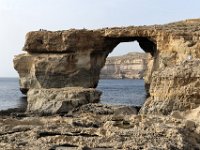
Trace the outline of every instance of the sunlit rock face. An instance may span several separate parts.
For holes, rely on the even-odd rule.
[[[160,101],[165,101],[166,99],[161,100],[161,97],[157,96],[158,88],[161,82],[176,81],[176,76],[168,76],[164,74],[162,79],[162,74],[166,73],[164,68],[173,67],[182,63],[187,59],[196,59],[200,57],[200,19],[194,19],[162,25],[142,26],[135,27],[135,26],[115,28],[107,28],[96,30],[71,30],[51,32],[52,31],[37,31],[29,32],[26,37],[26,41],[23,50],[27,52],[27,53],[16,56],[14,60],[14,68],[18,71],[20,78],[20,89],[25,93],[31,88],[52,88],[75,87],[94,88],[97,86],[101,69],[104,66],[106,58],[111,51],[121,42],[138,41],[139,44],[144,51],[151,54],[151,57],[148,59],[147,70],[145,74],[145,81],[147,90],[148,92],[150,87],[150,96],[146,103],[150,101],[154,106],[160,107]],[[171,86],[169,91],[176,91],[182,88],[182,86],[178,87]],[[147,104],[143,110],[144,113],[152,112],[153,107],[149,110]],[[161,109],[165,109],[168,113],[173,110],[179,109],[179,107],[174,107],[168,111],[167,106]],[[189,109],[189,107],[180,107],[182,111],[183,109]],[[185,87],[191,83],[189,82],[195,82],[189,80]],[[165,97],[170,93],[166,90]],[[173,69],[175,73],[179,70]],[[191,93],[191,98],[194,98]],[[159,106],[158,105],[157,101],[159,101]],[[181,85],[178,82],[177,85]]]

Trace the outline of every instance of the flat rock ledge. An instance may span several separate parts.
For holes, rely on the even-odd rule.
[[[30,113],[42,115],[50,115],[55,114],[66,113],[73,109],[85,104],[91,103],[95,103],[99,102],[101,94],[101,92],[97,90],[91,88],[71,87],[69,88],[61,88],[41,89],[30,89],[28,93],[27,97],[28,104],[26,112],[30,114]]]

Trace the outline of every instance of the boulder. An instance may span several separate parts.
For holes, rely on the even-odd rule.
[[[30,89],[28,93],[28,100],[27,98],[28,104],[26,113],[31,113],[45,115],[49,115],[59,113],[66,113],[75,108],[85,104],[99,102],[100,98],[101,92],[94,89],[89,89],[77,87],[73,87],[69,88],[64,88],[58,89],[54,88],[50,89]]]

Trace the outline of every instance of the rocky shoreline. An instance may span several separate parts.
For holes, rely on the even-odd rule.
[[[18,150],[33,149],[58,150],[79,149],[98,150],[109,149],[107,150],[116,149],[182,149],[199,149],[200,136],[200,120],[194,117],[189,119],[188,117],[195,112],[185,114],[178,112],[174,112],[170,115],[166,116],[158,115],[147,115],[137,114],[137,110],[135,108],[126,106],[114,106],[99,104],[86,104],[71,111],[63,115],[40,116],[23,113],[19,113],[15,115],[9,116],[1,115],[0,118],[0,149],[14,149]],[[198,108],[197,114],[200,113],[200,108]]]

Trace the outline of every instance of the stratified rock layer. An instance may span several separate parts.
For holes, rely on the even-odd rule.
[[[189,96],[181,97],[177,96],[185,94],[185,90],[182,89],[182,82],[179,83],[175,76],[171,76],[171,70],[163,71],[166,68],[172,67],[172,68],[188,59],[195,59],[200,58],[200,19],[193,19],[162,25],[145,26],[133,27],[135,26],[116,28],[107,28],[96,30],[73,30],[50,32],[52,31],[35,31],[27,34],[24,49],[27,53],[16,56],[14,60],[14,65],[20,76],[20,89],[25,93],[31,88],[52,88],[75,87],[94,88],[97,86],[101,69],[104,65],[108,54],[121,42],[138,41],[139,44],[144,51],[151,54],[152,58],[149,58],[147,71],[144,79],[146,84],[147,92],[151,87],[150,96],[146,103],[142,113],[154,112],[158,111],[167,114],[174,110],[183,110],[196,107],[188,103],[181,103],[179,108],[179,102],[175,100],[181,98],[181,101],[186,101],[190,99],[192,102],[197,101],[197,96],[191,93],[187,94]],[[191,84],[197,82],[198,78],[191,79],[190,73],[189,75],[184,77],[185,84],[184,87],[189,88],[188,92],[196,91],[196,86],[187,87]],[[169,80],[174,82],[173,86],[169,85],[168,91],[164,91],[163,97],[158,95],[162,92],[157,85],[159,84],[161,88],[168,84]],[[178,74],[179,70],[174,69],[173,71]],[[179,94],[175,96],[178,90]],[[162,78],[162,73],[165,78]],[[170,106],[177,103],[175,106]],[[199,75],[198,71],[196,77]]]
[[[28,104],[27,109],[27,113],[35,113],[43,115],[49,115],[61,113],[66,113],[73,109],[81,106],[82,105],[90,103],[95,103],[99,102],[100,98],[101,92],[98,91],[94,89],[90,89],[74,87],[75,88],[69,87],[71,88],[53,89],[30,89],[28,93],[28,100],[27,98]]]

